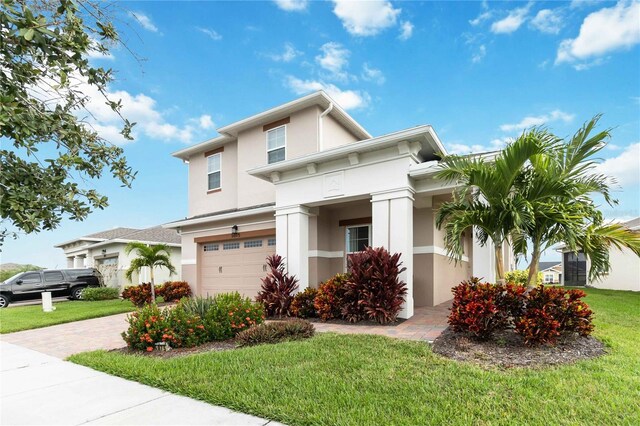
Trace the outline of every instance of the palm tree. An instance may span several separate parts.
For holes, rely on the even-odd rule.
[[[130,242],[125,247],[125,252],[127,255],[136,249],[138,257],[132,259],[130,266],[125,273],[126,277],[130,280],[134,272],[139,272],[144,267],[149,267],[150,273],[152,303],[155,303],[154,272],[154,267],[159,267],[168,269],[171,275],[176,273],[175,267],[172,264],[170,258],[170,248],[165,244],[150,245],[139,242]]]
[[[504,270],[503,249],[511,234],[531,220],[530,213],[525,200],[518,192],[514,191],[516,181],[522,177],[522,170],[532,156],[542,153],[556,142],[553,136],[544,131],[535,130],[520,137],[495,156],[493,160],[477,156],[463,156],[451,155],[442,159],[436,178],[459,185],[454,191],[452,201],[443,203],[436,215],[436,225],[438,229],[445,228],[444,242],[448,255],[459,261],[463,254],[463,235],[474,230],[481,245],[485,245],[490,237],[495,247],[496,273],[498,281],[504,282]]]
[[[529,267],[528,287],[533,287],[536,281],[539,260],[543,251],[558,243],[564,243],[567,248],[575,252],[581,249],[590,260],[591,266],[589,273],[590,279],[594,279],[608,272],[610,266],[608,257],[609,247],[627,247],[640,256],[640,234],[632,232],[617,224],[607,224],[597,206],[592,199],[592,194],[600,194],[610,206],[618,203],[611,197],[609,185],[612,179],[595,171],[596,164],[595,155],[606,146],[611,131],[607,130],[591,135],[600,117],[596,116],[588,122],[567,142],[559,141],[544,152],[533,155],[524,167],[520,178],[516,180],[514,189],[526,201],[528,221],[512,233],[513,248],[516,255],[526,255],[531,246],[531,261]]]

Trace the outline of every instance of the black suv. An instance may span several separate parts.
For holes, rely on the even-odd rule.
[[[8,306],[11,302],[23,300],[36,299],[40,298],[42,292],[52,292],[52,296],[68,296],[73,299],[81,299],[84,288],[89,287],[100,287],[104,286],[103,278],[100,272],[94,268],[78,269],[50,270],[23,272],[13,276],[0,284],[0,309]]]

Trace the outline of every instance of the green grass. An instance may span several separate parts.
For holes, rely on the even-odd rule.
[[[131,311],[135,309],[129,300],[107,300],[105,301],[66,301],[53,303],[57,310],[47,313],[43,312],[41,304],[35,305],[15,307],[11,307],[0,309],[0,334],[44,327],[64,323],[106,316]]]
[[[451,424],[462,425],[475,424],[580,425],[584,424],[613,425],[640,425],[640,293],[589,290],[587,299],[596,313],[596,336],[607,343],[609,354],[600,358],[565,366],[540,369],[486,370],[473,365],[455,362],[433,354],[426,344],[375,336],[323,334],[305,341],[259,346],[224,352],[200,354],[181,358],[161,359],[100,351],[73,355],[70,361],[180,394],[293,425]]]

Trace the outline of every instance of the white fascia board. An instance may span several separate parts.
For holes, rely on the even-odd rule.
[[[162,244],[171,247],[181,247],[181,244],[175,243],[156,242],[152,241],[146,241],[127,239],[111,239],[87,246],[83,247],[83,249],[92,249],[100,247],[111,244],[127,244],[131,242],[140,242],[145,244],[154,245],[158,245]]]
[[[337,118],[352,132],[357,136],[364,139],[371,138],[371,135],[332,99],[323,91],[321,90],[310,94],[238,121],[217,129],[220,134],[225,134],[231,136],[237,136],[239,131],[275,120],[284,115],[292,113],[313,105],[320,105],[326,108],[331,104],[335,105],[330,114]]]
[[[81,241],[96,242],[104,241],[106,239],[96,238],[78,238],[76,239],[71,240],[55,245],[54,244],[54,248],[61,248],[64,246],[77,242]],[[87,247],[85,246],[84,246],[82,247]]]
[[[191,155],[196,153],[203,152],[210,149],[221,146],[231,141],[235,140],[235,138],[224,135],[216,137],[186,148],[176,151],[171,154],[174,157],[179,158],[183,160],[188,160]]]
[[[374,138],[348,144],[300,157],[290,160],[255,168],[247,171],[251,175],[269,181],[272,173],[288,171],[302,168],[306,168],[307,164],[314,163],[319,164],[342,158],[347,158],[349,154],[382,150],[382,149],[394,146],[399,142],[407,139],[426,135],[432,126],[426,125],[400,131]]]
[[[161,225],[163,228],[172,229],[176,229],[182,227],[214,222],[231,219],[246,217],[266,213],[275,213],[275,206],[267,206],[261,208],[246,210],[224,214],[191,219],[187,219],[180,221],[173,222]]]

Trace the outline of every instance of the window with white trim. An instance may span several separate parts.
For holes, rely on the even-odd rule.
[[[544,282],[547,283],[553,283],[554,281],[554,274],[552,273],[545,273],[544,276]]]
[[[346,228],[346,250],[347,254],[363,251],[365,247],[370,246],[371,225],[362,225],[360,226],[350,226]]]
[[[223,250],[228,250],[239,249],[240,247],[240,243],[238,242],[229,242],[223,244]]]
[[[204,244],[203,247],[203,251],[207,252],[212,251],[218,251],[219,249],[219,245],[217,244]]]
[[[262,247],[263,243],[263,241],[261,240],[253,240],[251,241],[245,241],[244,244],[244,248],[255,248]]]
[[[274,238],[269,238],[268,241],[268,246],[276,246],[276,239]]]
[[[286,160],[286,125],[281,126],[267,131],[267,157],[268,165]]]
[[[221,188],[221,159],[222,153],[217,153],[207,157],[207,168],[208,190],[213,190]]]

